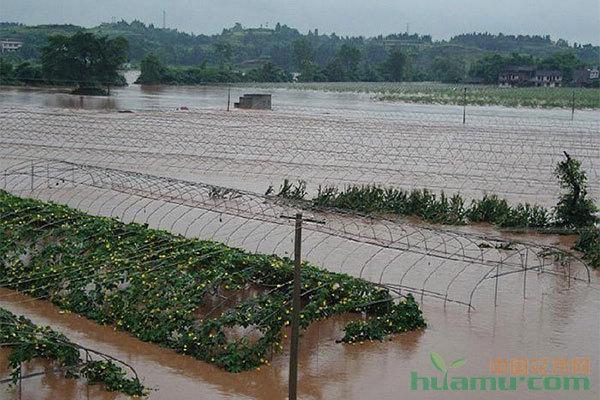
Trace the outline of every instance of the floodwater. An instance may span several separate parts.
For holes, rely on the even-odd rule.
[[[515,201],[532,201],[553,205],[558,190],[552,178],[552,168],[565,149],[582,160],[588,171],[593,196],[600,196],[600,124],[596,113],[579,111],[574,122],[565,110],[518,110],[488,107],[471,108],[467,126],[461,126],[462,111],[459,107],[376,103],[364,95],[276,91],[274,112],[223,111],[226,88],[142,88],[134,86],[116,90],[113,98],[78,97],[46,91],[15,89],[1,90],[0,170],[36,162],[33,175],[7,175],[0,186],[14,193],[64,203],[98,215],[117,216],[189,236],[211,238],[253,251],[282,254],[291,252],[291,228],[263,220],[251,221],[207,208],[191,184],[173,184],[168,177],[215,184],[262,193],[270,185],[277,187],[285,177],[306,179],[310,185],[333,183],[382,183],[407,187],[427,187],[476,196],[484,192],[502,193]],[[354,345],[337,344],[344,318],[313,325],[302,337],[299,387],[301,399],[597,399],[600,394],[600,297],[599,272],[592,271],[590,284],[539,270],[528,273],[525,299],[522,274],[509,275],[499,281],[498,305],[494,306],[494,283],[488,279],[475,296],[475,309],[418,296],[428,323],[426,330],[399,335],[389,342]],[[469,262],[471,254],[485,254],[476,246],[483,236],[503,235],[490,227],[464,228],[450,232],[427,231],[409,223],[377,224],[348,217],[328,220],[330,231],[308,227],[304,256],[314,264],[374,280],[443,292],[458,274],[449,296],[464,301],[485,271]],[[229,374],[209,365],[58,310],[55,306],[1,289],[0,306],[61,331],[73,341],[101,351],[131,364],[151,389],[150,399],[285,399],[287,388],[287,352],[274,356],[270,366],[240,374]],[[490,362],[496,359],[559,359],[589,358],[591,365],[591,391],[520,391],[485,394],[481,392],[456,393],[410,390],[411,370],[422,376],[438,376],[429,359],[431,350],[441,354],[447,362],[464,357],[467,363],[448,374],[454,376],[490,376]],[[51,373],[22,382],[22,399],[87,399],[88,387]],[[409,237],[418,254],[387,244],[356,242],[369,229],[376,236]],[[521,235],[511,238],[543,245],[567,246],[569,238]],[[83,172],[55,167],[57,160],[90,165]],[[89,399],[124,399],[91,387]],[[0,387],[0,399],[19,399],[17,388]],[[334,229],[361,232],[349,240],[330,234]],[[485,253],[486,261],[499,257],[508,262],[518,254]],[[455,260],[440,260],[435,251],[456,255]],[[586,276],[581,264],[572,272],[581,279]],[[122,171],[113,177],[100,166]],[[545,271],[562,271],[559,265],[549,264]],[[233,89],[232,97],[253,89]],[[45,365],[33,364],[29,370],[38,371]],[[152,188],[161,192],[161,198],[152,197]],[[119,114],[115,110],[133,110],[133,114]],[[141,178],[132,172],[158,176]],[[185,105],[190,111],[173,111]],[[423,246],[413,238],[422,236]]]

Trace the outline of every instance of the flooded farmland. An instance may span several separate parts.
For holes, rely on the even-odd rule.
[[[16,195],[54,201],[98,215],[113,216],[192,237],[212,239],[255,252],[289,255],[293,250],[291,225],[278,222],[279,214],[292,212],[288,206],[269,202],[263,195],[270,185],[277,189],[284,179],[306,180],[310,193],[320,185],[375,184],[406,188],[423,188],[471,197],[493,192],[514,201],[553,206],[560,191],[552,172],[564,150],[581,160],[588,173],[591,197],[600,198],[600,120],[594,111],[577,111],[573,122],[569,111],[470,107],[463,126],[461,107],[378,103],[363,95],[275,90],[273,112],[224,111],[225,88],[131,88],[119,89],[112,98],[81,98],[63,94],[14,89],[0,91],[1,111],[0,187]],[[398,335],[391,341],[358,345],[340,344],[342,320],[315,323],[301,338],[299,390],[301,399],[375,398],[480,399],[480,392],[454,393],[410,390],[412,370],[423,376],[435,375],[428,353],[435,351],[448,360],[467,359],[460,373],[469,376],[491,375],[490,364],[497,359],[590,359],[592,388],[588,391],[533,392],[521,390],[501,394],[506,399],[597,399],[599,394],[600,275],[574,260],[568,267],[541,255],[546,248],[568,249],[570,238],[550,235],[507,234],[488,227],[442,228],[404,220],[379,221],[345,215],[314,215],[328,224],[307,228],[303,256],[317,266],[410,290],[420,302],[429,327],[421,331]],[[287,394],[287,349],[273,357],[269,366],[239,374],[226,373],[210,365],[60,311],[50,304],[3,289],[0,293],[0,306],[65,333],[72,341],[103,351],[132,365],[152,392],[149,399],[284,399]],[[22,399],[114,399],[123,398],[49,373],[22,382]],[[209,198],[206,184],[239,190],[241,197]],[[514,250],[483,249],[492,238],[514,242]],[[1,387],[0,398],[19,399],[18,388]],[[233,88],[234,97],[253,90]],[[46,366],[33,364],[29,369],[36,372]],[[499,292],[494,306],[495,282]]]

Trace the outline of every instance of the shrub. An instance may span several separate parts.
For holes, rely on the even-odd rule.
[[[588,261],[592,267],[596,268],[600,268],[600,228],[596,227],[588,227],[581,230],[580,235],[575,245],[575,249],[581,251],[584,255],[584,259]]]
[[[559,162],[556,168],[555,173],[560,182],[561,187],[566,191],[561,196],[555,210],[557,222],[560,226],[571,228],[585,227],[593,225],[598,221],[598,217],[595,215],[598,210],[592,199],[587,197],[587,177],[585,171],[582,170],[580,161],[572,158],[565,151],[566,160]]]

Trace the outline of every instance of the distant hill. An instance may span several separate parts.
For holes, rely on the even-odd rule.
[[[192,35],[173,29],[162,29],[136,21],[130,22],[121,21],[114,23],[107,23],[88,29],[72,25],[49,25],[29,26],[13,23],[0,23],[0,38],[12,38],[21,40],[25,43],[17,56],[23,59],[34,59],[38,57],[40,47],[44,45],[48,36],[54,34],[71,34],[81,29],[109,36],[123,35],[129,42],[129,58],[132,63],[138,63],[148,52],[155,52],[165,64],[186,66],[197,65],[205,62],[209,64],[230,63],[243,67],[260,65],[269,61],[291,72],[300,68],[298,58],[309,58],[318,64],[325,65],[345,43],[360,49],[364,64],[379,63],[385,60],[391,49],[399,48],[411,56],[413,68],[428,68],[436,57],[454,57],[464,61],[467,65],[489,53],[509,54],[516,53],[531,55],[538,58],[548,57],[557,52],[570,52],[586,64],[597,64],[600,56],[600,47],[589,44],[570,44],[561,39],[553,40],[548,36],[509,35],[482,33],[471,33],[459,35],[447,40],[435,41],[428,35],[399,33],[392,35],[372,37],[342,37],[334,34],[323,35],[313,30],[304,35],[296,29],[278,23],[275,28],[246,28],[238,24],[215,35]]]

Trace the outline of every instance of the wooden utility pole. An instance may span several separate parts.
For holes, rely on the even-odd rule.
[[[303,222],[325,225],[324,221],[309,218],[304,219],[302,213],[297,213],[295,217],[283,215],[279,217],[290,220],[295,220],[294,259],[294,270],[293,293],[292,304],[291,327],[290,353],[288,399],[291,400],[297,400],[298,361],[299,349],[299,326],[301,302],[301,264],[302,260],[301,255],[302,229]]]
[[[300,314],[301,292],[301,253],[302,231],[302,213],[296,213],[294,252],[295,256],[294,269],[293,298],[292,307],[291,336],[290,356],[289,375],[289,385],[288,400],[297,400],[298,359],[299,349],[299,324]]]

